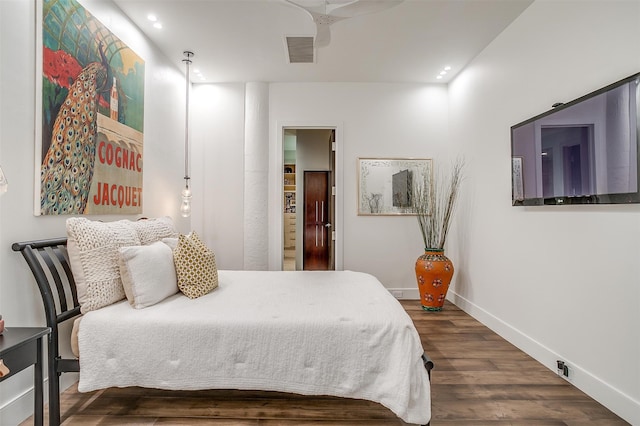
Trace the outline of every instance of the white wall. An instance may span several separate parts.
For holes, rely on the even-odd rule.
[[[566,102],[639,71],[640,61],[637,42],[640,38],[640,1],[536,1],[449,85],[451,143],[466,154],[469,166],[450,254],[454,255],[457,271],[453,294],[457,304],[555,371],[555,359],[568,361],[573,383],[633,424],[640,424],[640,205],[511,207],[510,166],[510,126],[549,109],[554,102]]]
[[[18,0],[1,0],[0,5],[0,151],[0,161],[9,181],[9,192],[0,199],[0,311],[9,326],[44,326],[43,308],[39,293],[26,264],[20,255],[11,251],[12,242],[61,236],[65,235],[65,217],[34,217],[33,212],[35,142],[34,137],[35,109],[35,2]],[[176,52],[177,59],[169,60],[150,44],[110,1],[87,2],[87,8],[146,61],[145,96],[143,203],[143,215],[149,217],[167,215],[173,216],[182,231],[189,230],[190,222],[178,216],[179,198],[182,183],[184,111],[184,78],[179,68],[182,52]],[[33,384],[31,368],[2,383],[0,387],[0,425],[16,424],[31,415],[33,403],[31,388]],[[115,220],[124,216],[91,216],[92,219]]]
[[[245,172],[244,168],[245,138],[245,85],[241,82],[227,84],[202,84],[194,85],[192,93],[192,154],[193,213],[192,217],[193,229],[204,238],[204,242],[215,252],[217,266],[222,269],[242,270],[244,265],[244,184]]]
[[[337,212],[337,226],[343,220],[343,268],[368,272],[378,277],[388,289],[401,289],[407,296],[418,297],[413,269],[416,258],[422,253],[423,246],[415,217],[383,217],[357,216],[356,203],[357,182],[356,171],[358,157],[408,157],[444,159],[451,155],[447,140],[448,107],[446,85],[331,83],[271,83],[269,87],[269,193],[268,201],[270,269],[282,264],[282,127],[337,127],[337,142],[340,146],[337,162],[344,175],[343,194],[335,198],[344,200],[342,212]],[[192,180],[194,191],[193,229],[205,236],[205,241],[216,253],[216,259],[220,269],[243,269],[243,244],[245,208],[243,204],[243,172],[246,160],[244,148],[245,128],[245,85],[240,83],[195,85],[193,90],[192,119]]]
[[[281,176],[277,158],[282,155],[278,143],[282,125],[321,127],[327,125],[338,125],[337,141],[341,155],[337,160],[337,167],[343,170],[343,212],[342,236],[344,269],[362,271],[374,274],[388,289],[401,289],[408,294],[417,294],[414,269],[415,261],[424,249],[415,216],[357,216],[357,157],[402,157],[433,158],[437,161],[447,159],[451,154],[447,141],[448,107],[446,85],[363,83],[275,83],[270,85],[270,192],[277,191]],[[276,240],[282,234],[282,215],[281,201],[276,192],[270,194],[270,250],[274,250],[276,259],[282,255]]]

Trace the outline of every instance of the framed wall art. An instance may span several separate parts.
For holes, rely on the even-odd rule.
[[[145,62],[132,50],[80,4],[74,0],[37,0],[36,51],[36,141],[34,214],[39,215],[93,214],[136,214],[142,212],[144,92]]]
[[[413,199],[417,185],[429,185],[432,177],[432,159],[400,158],[358,158],[358,215],[411,215],[415,214]]]

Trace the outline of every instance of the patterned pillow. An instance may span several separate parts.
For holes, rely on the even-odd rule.
[[[118,249],[125,246],[140,245],[140,241],[131,221],[123,220],[112,222],[103,222],[93,221],[80,217],[73,217],[66,220],[69,261],[76,285],[78,298],[81,308],[81,312],[85,313],[109,305],[125,298],[125,294],[120,275],[118,263]]]
[[[171,217],[166,216],[164,217],[148,219],[143,219],[133,222],[132,225],[136,231],[142,245],[146,245],[151,244],[164,238],[175,238],[179,235],[175,228]]]
[[[193,232],[187,236],[183,235],[179,235],[178,240],[178,244],[173,253],[178,283],[178,287],[183,294],[192,299],[206,295],[218,286],[218,274],[214,254],[199,238],[195,232]]]

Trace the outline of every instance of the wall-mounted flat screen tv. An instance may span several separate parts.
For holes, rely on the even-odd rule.
[[[640,131],[640,72],[568,103],[556,105],[553,109],[511,127],[512,179],[512,204],[518,206],[574,204],[611,204],[640,203],[639,159]]]

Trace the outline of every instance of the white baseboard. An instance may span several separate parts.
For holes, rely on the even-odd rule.
[[[18,395],[13,399],[0,408],[0,425],[18,425],[33,414],[34,403],[33,386],[23,393]]]
[[[450,290],[447,298],[461,309],[542,364],[554,372],[557,372],[556,360],[563,359],[570,367],[570,377],[569,382],[588,395],[631,424],[640,425],[640,403],[629,396],[600,379],[565,357],[558,354],[520,331],[471,302],[462,296]]]
[[[16,396],[0,408],[0,425],[17,425],[33,415],[34,405],[34,389],[32,385],[22,393]],[[61,376],[60,388],[61,386],[61,392],[65,390],[70,386],[78,381],[78,373],[66,373]],[[48,404],[48,378],[44,379],[44,403]]]
[[[388,291],[395,297],[400,300],[419,300],[420,296],[417,287],[415,288],[388,288]]]

